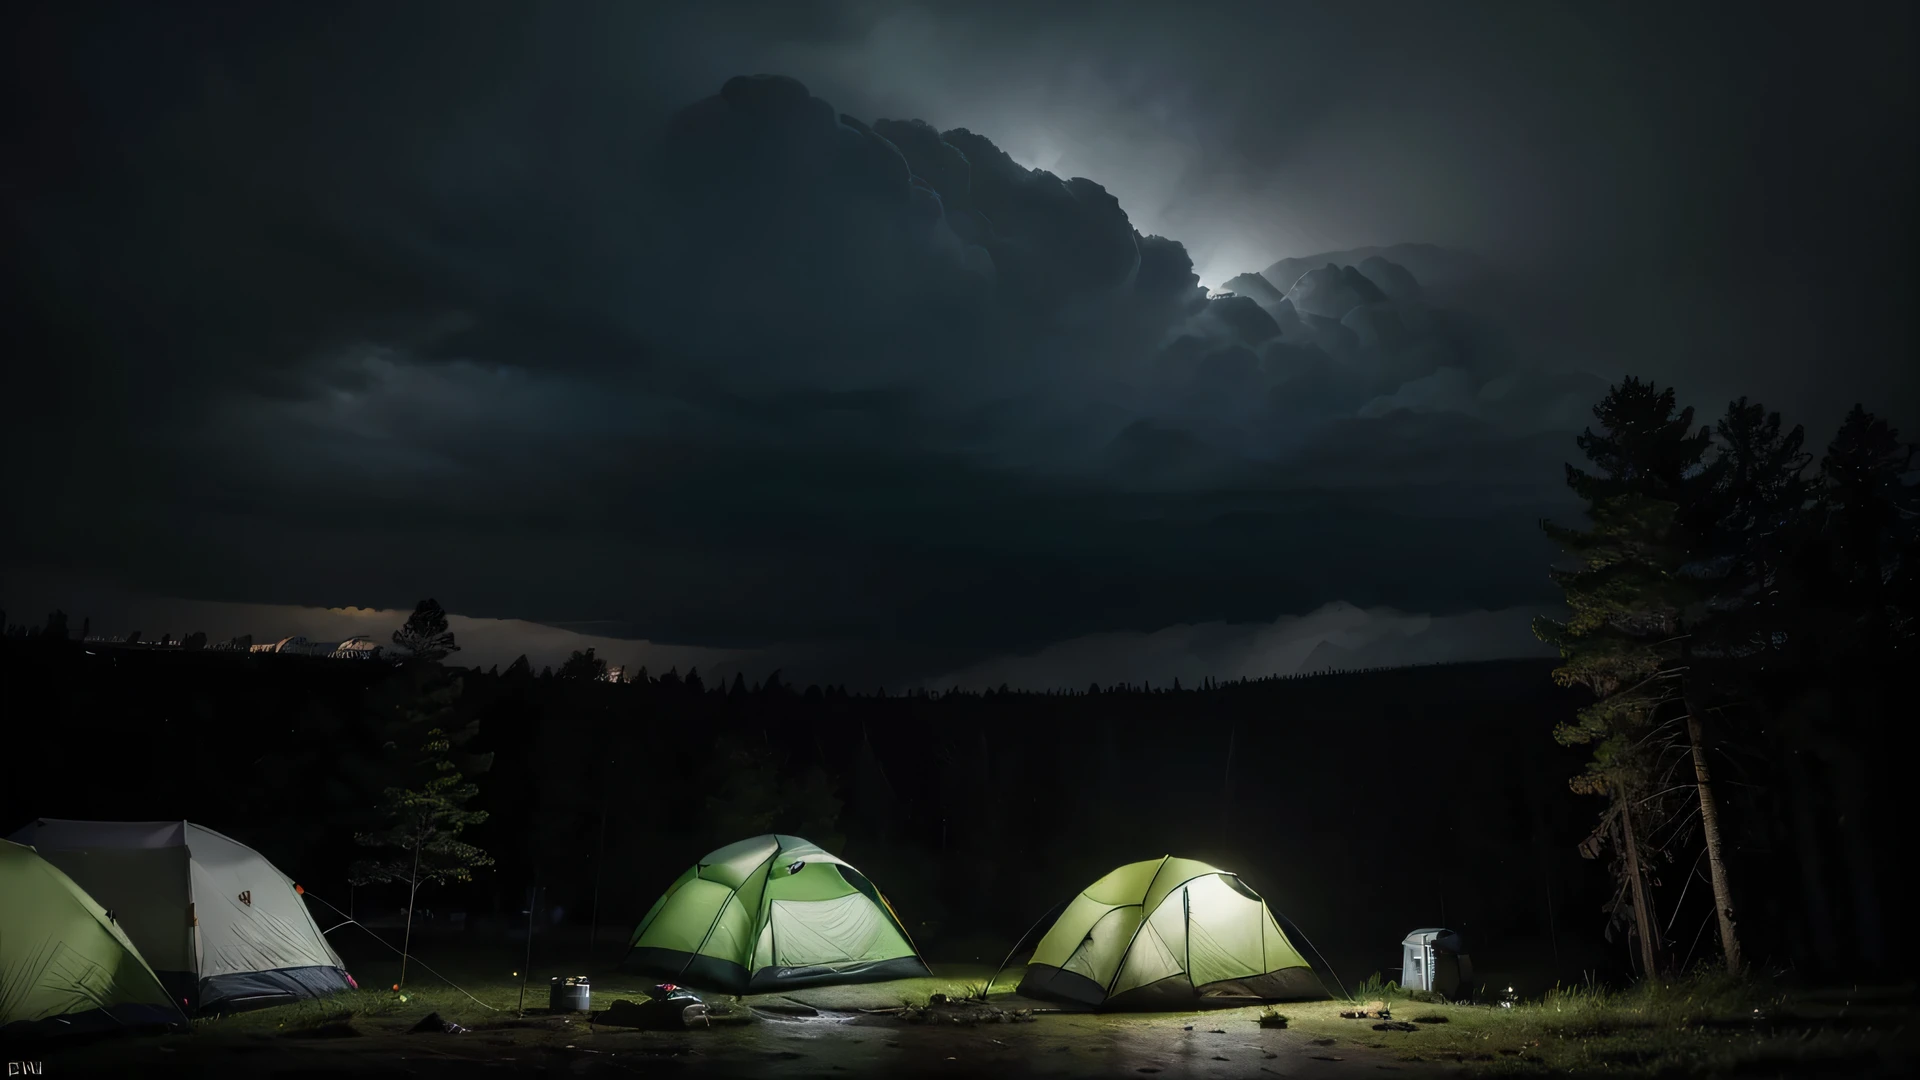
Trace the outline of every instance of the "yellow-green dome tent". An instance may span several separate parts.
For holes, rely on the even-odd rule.
[[[1318,999],[1330,995],[1282,929],[1264,900],[1235,875],[1198,861],[1168,856],[1121,866],[1098,880],[1069,902],[1035,950],[1018,991],[1024,996],[1110,1009],[1178,1009],[1204,998],[1276,1000]]]
[[[761,993],[781,989],[927,976],[930,972],[885,898],[859,870],[802,838],[770,833],[712,851],[679,877],[635,929],[625,967],[705,989],[737,993]]]
[[[130,1028],[185,1028],[189,1022],[145,960],[108,912],[65,874],[28,847],[0,839],[0,1034],[10,1038]]]

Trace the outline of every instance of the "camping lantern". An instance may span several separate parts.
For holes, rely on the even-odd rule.
[[[549,1011],[553,1013],[570,1012],[574,1013],[590,1011],[590,979],[586,976],[556,977],[551,980],[550,991]]]
[[[1404,989],[1437,993],[1452,1000],[1468,996],[1472,983],[1472,968],[1461,938],[1456,932],[1442,928],[1427,928],[1413,931],[1403,940],[1403,964],[1401,985]]]

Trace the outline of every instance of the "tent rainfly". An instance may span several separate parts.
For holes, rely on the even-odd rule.
[[[188,1020],[110,913],[65,874],[27,847],[0,839],[0,1038],[26,1038],[122,1029],[186,1028]]]
[[[772,834],[743,840],[711,852],[681,875],[638,924],[624,965],[630,969],[708,989],[741,994],[820,985],[871,982],[928,975],[929,970],[884,896],[854,867],[802,838]]]
[[[113,913],[126,934],[189,1015],[284,1003],[353,988],[353,981],[311,915],[296,883],[256,851],[222,834],[189,822],[108,822],[41,819],[13,834],[13,841],[31,845]]]
[[[1302,1000],[1328,997],[1325,988],[1281,928],[1264,900],[1235,875],[1198,861],[1168,856],[1121,866],[1096,882],[1070,901],[1035,950],[1019,988],[1020,995],[1107,1009],[1176,1009],[1190,1006],[1198,999]]]

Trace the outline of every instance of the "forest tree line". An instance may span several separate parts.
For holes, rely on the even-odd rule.
[[[1785,889],[1799,891],[1801,952],[1812,967],[1879,966],[1887,941],[1875,838],[1875,783],[1890,719],[1913,708],[1900,676],[1913,659],[1920,594],[1920,487],[1913,475],[1916,448],[1886,422],[1856,405],[1817,460],[1801,427],[1742,397],[1712,424],[1700,426],[1672,389],[1628,377],[1592,409],[1597,423],[1577,439],[1587,464],[1566,466],[1567,485],[1586,503],[1586,524],[1543,523],[1569,559],[1553,573],[1568,602],[1565,620],[1541,619],[1535,632],[1562,651],[1556,681],[1591,691],[1591,701],[1553,730],[1559,742],[1592,749],[1571,789],[1604,800],[1597,827],[1581,848],[1590,857],[1607,856],[1615,883],[1608,930],[1629,936],[1642,972],[1670,970],[1679,945],[1664,914],[1699,883],[1712,892],[1711,922],[1728,971],[1745,971],[1755,935],[1743,922],[1754,896]],[[1738,860],[1735,851],[1772,852],[1769,860]]]
[[[1630,378],[1601,401],[1566,480],[1589,506],[1585,524],[1546,523],[1570,558],[1556,570],[1570,615],[1536,627],[1563,659],[1216,682],[1090,686],[1083,692],[886,693],[673,671],[615,682],[590,649],[538,674],[524,657],[504,669],[462,670],[441,605],[425,600],[393,637],[400,665],[205,650],[82,650],[60,614],[6,639],[6,693],[43,717],[19,751],[62,756],[82,744],[105,765],[78,777],[32,776],[3,796],[7,816],[192,817],[241,837],[312,880],[366,881],[364,839],[386,829],[382,792],[416,761],[426,730],[458,731],[474,805],[465,840],[491,864],[431,884],[430,905],[513,912],[536,881],[573,922],[595,921],[616,938],[686,864],[717,845],[772,829],[805,836],[863,865],[928,942],[1014,935],[1039,912],[1120,861],[1178,850],[1242,866],[1335,957],[1379,958],[1411,926],[1455,922],[1483,941],[1572,961],[1585,939],[1615,941],[1599,955],[1642,971],[1684,968],[1716,947],[1729,967],[1853,972],[1882,969],[1891,883],[1874,862],[1893,831],[1895,762],[1875,747],[1904,698],[1893,680],[1914,645],[1916,503],[1911,450],[1886,423],[1857,408],[1822,454],[1805,450],[1803,431],[1744,399],[1705,427],[1667,391]],[[1441,853],[1411,882],[1408,853],[1423,844]]]

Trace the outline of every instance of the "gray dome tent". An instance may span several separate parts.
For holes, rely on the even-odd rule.
[[[29,845],[111,911],[132,942],[188,1014],[285,1003],[352,988],[354,984],[309,911],[298,885],[256,851],[222,834],[187,821],[111,822],[41,819],[13,834],[12,841]]]

